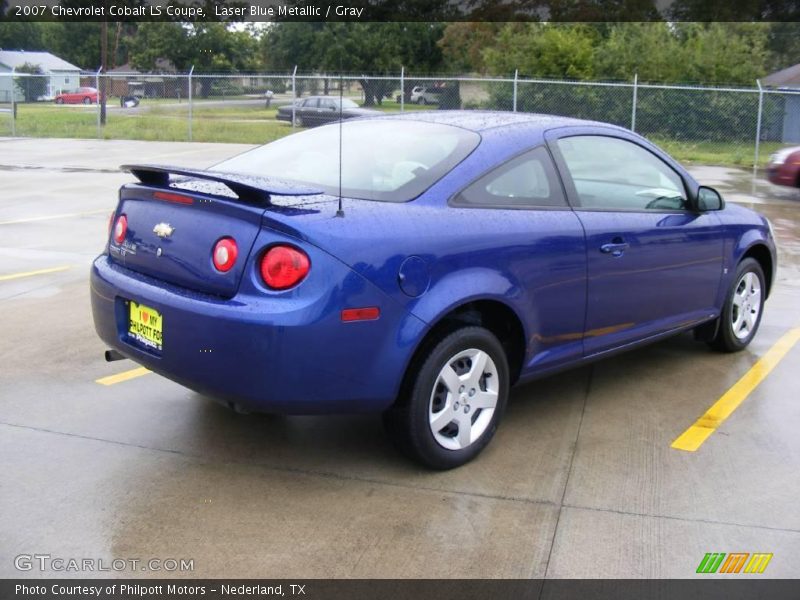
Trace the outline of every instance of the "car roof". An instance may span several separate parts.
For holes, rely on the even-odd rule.
[[[584,120],[554,115],[531,113],[495,111],[466,110],[434,110],[430,111],[413,111],[401,114],[394,114],[371,118],[399,120],[411,120],[455,126],[477,132],[481,132],[497,128],[527,126],[532,129],[543,130],[566,126],[601,126],[622,129],[614,125],[601,122]]]

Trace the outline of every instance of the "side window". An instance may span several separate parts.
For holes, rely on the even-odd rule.
[[[327,110],[335,110],[337,107],[335,101],[330,99],[320,99],[319,104],[319,108]]]
[[[305,108],[317,108],[318,104],[318,98],[308,98],[303,102],[302,107]]]
[[[689,208],[685,187],[679,175],[663,161],[640,146],[622,139],[603,136],[574,136],[557,140],[557,145],[573,181],[581,208],[632,210],[684,210]]]
[[[463,206],[504,207],[565,207],[566,203],[549,154],[544,147],[538,147],[507,162],[475,181],[453,199],[453,204]]]

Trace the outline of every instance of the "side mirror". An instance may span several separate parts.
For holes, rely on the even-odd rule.
[[[724,206],[724,202],[721,195],[713,188],[705,186],[701,186],[698,190],[697,197],[697,209],[702,212],[709,211],[716,211],[721,210]]]

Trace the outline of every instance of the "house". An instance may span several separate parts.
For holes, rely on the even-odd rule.
[[[27,64],[39,66],[47,80],[46,97],[52,98],[62,91],[71,91],[80,87],[80,68],[73,65],[48,52],[39,52],[0,50],[0,102],[10,102],[13,87],[15,94],[15,101],[21,101],[24,97],[22,91],[18,86],[12,86],[11,77],[3,74],[10,73],[15,69]]]
[[[783,142],[794,143],[800,142],[800,63],[773,73],[761,80],[762,86],[775,90],[776,94],[782,101],[782,112],[780,124],[779,140]]]
[[[107,71],[107,85],[106,92],[108,96],[117,97],[135,96],[153,98],[179,98],[186,95],[186,78],[177,74],[174,65],[168,59],[157,59],[155,71],[144,73],[136,69],[127,63]],[[94,86],[94,82],[87,79],[81,85]]]

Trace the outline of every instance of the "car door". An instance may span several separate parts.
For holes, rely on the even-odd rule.
[[[311,126],[319,124],[318,117],[318,98],[313,97],[304,100],[298,111],[304,125],[305,126]]]
[[[318,123],[327,123],[339,120],[339,108],[337,102],[331,98],[322,98],[319,100]]]
[[[583,352],[588,356],[606,351],[680,327],[705,320],[716,313],[715,302],[723,268],[723,245],[720,220],[713,212],[699,212],[691,207],[685,182],[679,167],[645,142],[616,130],[598,128],[581,132],[567,128],[549,132],[548,141],[562,175],[569,199],[585,231],[587,247],[587,305]]]

